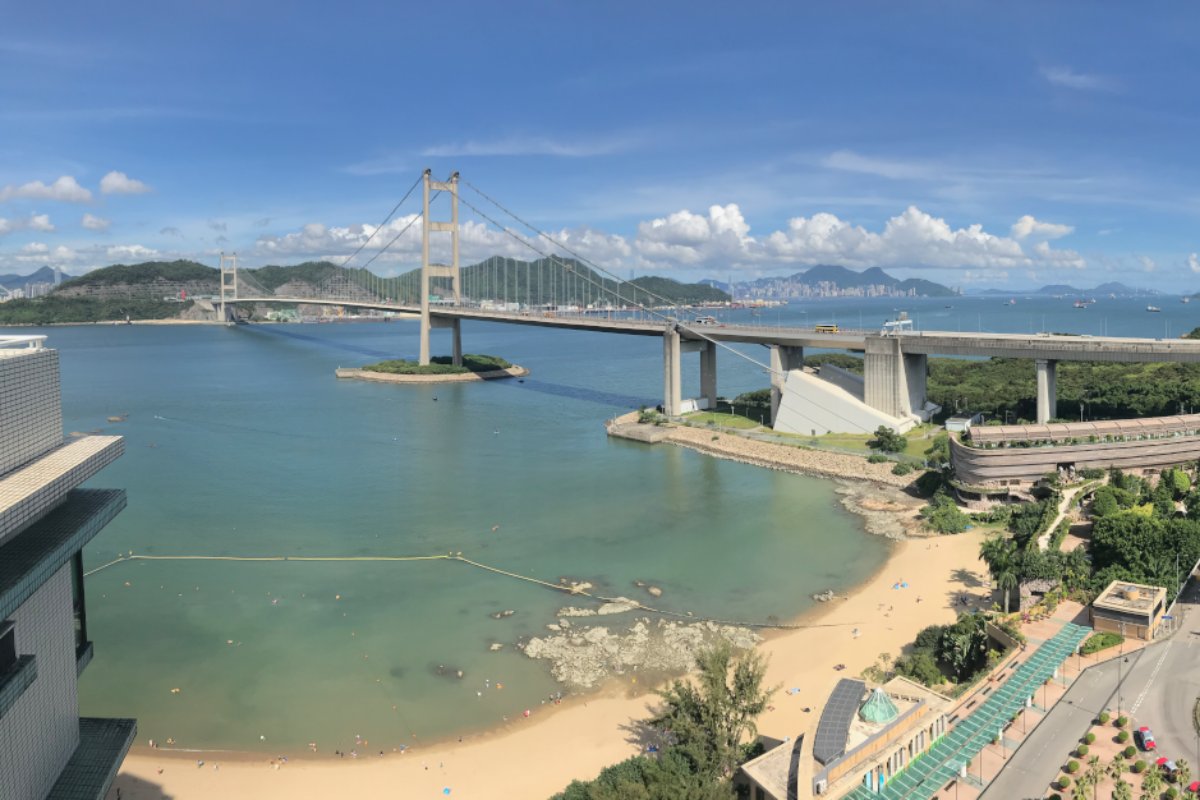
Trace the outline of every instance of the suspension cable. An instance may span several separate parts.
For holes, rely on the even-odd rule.
[[[389,222],[396,212],[408,199],[421,181],[420,175],[413,183],[380,224],[375,228],[367,239],[359,246],[357,250],[346,259],[341,266],[344,270],[348,264],[352,260],[373,240],[378,232]]]
[[[564,264],[558,256],[542,251],[510,228],[504,226],[464,198],[460,197],[460,201],[484,219],[496,226],[499,230],[549,261],[575,273],[586,281],[611,294],[612,290],[599,283],[589,276],[572,269],[569,265]],[[632,303],[641,310],[676,326],[701,339],[711,343],[761,368],[770,374],[777,372],[768,365],[704,333],[684,324],[654,309],[637,302],[635,291]],[[610,276],[619,284],[625,282],[609,271],[601,268],[597,270]],[[660,297],[645,289],[649,295],[670,303],[668,299]],[[554,244],[553,239],[547,235],[542,235]],[[592,266],[589,261],[586,266]]]

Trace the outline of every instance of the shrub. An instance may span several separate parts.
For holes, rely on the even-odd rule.
[[[1061,790],[1066,790],[1070,786],[1071,782],[1071,778],[1065,775],[1058,778],[1058,788]]]
[[[1178,790],[1174,787],[1170,787],[1167,789],[1166,796],[1167,800],[1175,800],[1178,796]]]
[[[867,458],[868,463],[884,463],[890,460],[889,458],[881,454],[877,453],[871,453]]]
[[[1135,755],[1137,751],[1133,745],[1129,745],[1122,751],[1122,755],[1127,759],[1131,758]]]
[[[1089,731],[1084,737],[1084,743],[1089,745],[1095,743],[1096,736],[1094,732]]]
[[[1128,723],[1128,717],[1123,715],[1116,719],[1114,724],[1119,728],[1124,728]]]
[[[1146,761],[1138,759],[1140,760],[1136,761],[1132,767],[1132,771],[1135,773],[1140,773],[1144,772],[1147,766]]]
[[[1071,759],[1066,765],[1065,771],[1070,774],[1075,774],[1078,770],[1080,766],[1079,761]]]
[[[884,425],[880,425],[874,433],[874,438],[867,442],[868,447],[890,453],[896,453],[904,451],[907,446],[907,439],[902,435]]]
[[[1076,752],[1079,757],[1083,757],[1089,754],[1089,748],[1087,744],[1081,744],[1076,748]]]
[[[891,470],[893,475],[902,476],[910,474],[914,471],[914,467],[912,465],[905,462],[897,462]]]
[[[1117,735],[1116,739],[1119,744],[1124,744],[1128,742],[1130,735],[1128,731],[1122,730]]]
[[[1122,643],[1124,640],[1120,634],[1107,632],[1103,632],[1094,634],[1087,639],[1079,650],[1082,655],[1089,655],[1099,651]]]
[[[1102,711],[1099,715],[1097,719],[1100,724],[1107,724],[1111,718],[1110,714],[1106,711]]]
[[[946,534],[962,533],[967,527],[971,519],[959,509],[953,499],[944,493],[939,492],[932,498],[931,503],[921,508],[920,513],[930,527],[939,533]]]

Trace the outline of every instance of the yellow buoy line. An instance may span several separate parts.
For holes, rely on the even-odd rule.
[[[606,603],[632,604],[631,609],[694,621],[744,627],[780,629],[798,629],[823,626],[765,622],[746,622],[695,616],[688,612],[681,612],[651,607],[627,598],[596,595],[576,586],[559,584],[505,570],[466,558],[461,552],[419,556],[232,556],[210,555],[151,555],[135,554],[131,552],[85,572],[83,577],[88,577],[114,566],[131,561],[194,561],[261,562],[388,562],[455,561],[502,576],[534,584],[565,594],[584,597]]]

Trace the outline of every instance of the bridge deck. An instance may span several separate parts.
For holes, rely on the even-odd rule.
[[[900,339],[902,352],[914,354],[1003,357],[1068,361],[1103,361],[1126,362],[1155,361],[1200,362],[1200,340],[1081,336],[1042,334],[1021,334],[925,331],[888,335],[872,330],[841,330],[836,333],[818,332],[811,328],[697,324],[682,319],[677,324],[684,339],[709,338],[720,342],[864,351],[868,339]],[[661,336],[669,324],[666,320],[649,321],[606,316],[602,313],[578,314],[539,311],[517,312],[487,310],[469,307],[439,305],[431,308],[431,316],[443,319],[462,319],[645,336]],[[354,307],[410,314],[420,313],[420,306],[371,300],[292,297],[241,297],[229,303],[250,303],[299,304]]]

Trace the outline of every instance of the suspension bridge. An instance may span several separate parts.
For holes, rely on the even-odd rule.
[[[820,420],[822,429],[845,430],[847,425],[873,430],[877,421],[903,429],[933,413],[926,397],[927,356],[931,354],[1031,359],[1037,364],[1038,423],[1056,416],[1056,366],[1059,361],[1200,361],[1200,341],[1099,337],[895,330],[845,330],[834,326],[790,327],[714,324],[642,284],[623,279],[519,215],[455,172],[442,182],[426,170],[334,275],[318,284],[295,282],[267,289],[250,270],[239,270],[236,255],[221,255],[218,312],[222,320],[233,321],[238,306],[263,304],[335,306],[390,312],[420,320],[419,364],[430,364],[433,330],[449,330],[452,363],[462,365],[462,321],[473,320],[663,338],[663,412],[676,417],[682,410],[681,365],[683,353],[700,353],[700,407],[717,407],[717,351],[752,362],[771,378],[773,426],[787,385],[808,396],[793,403],[796,419]],[[460,266],[460,205],[475,215],[472,224],[486,226],[518,244],[533,260],[496,257],[466,268]],[[845,377],[837,392],[805,380],[801,371],[805,347],[864,353],[863,377]],[[395,277],[382,277],[368,268],[420,222],[421,269]],[[404,218],[396,215],[413,198],[420,186],[420,210]],[[770,351],[762,360],[733,345],[761,345]],[[443,219],[432,216],[431,204],[444,197]],[[372,254],[361,266],[351,266],[373,243]]]

